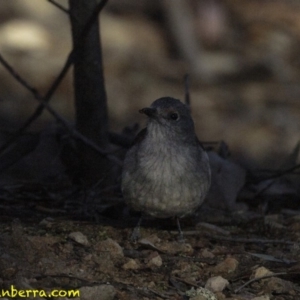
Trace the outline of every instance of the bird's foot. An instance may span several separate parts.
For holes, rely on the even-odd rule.
[[[141,236],[140,233],[140,226],[136,226],[133,231],[130,237],[130,241],[135,243],[139,240]]]
[[[178,234],[177,241],[180,243],[185,243],[185,240],[182,232]]]
[[[132,242],[136,243],[137,241],[138,240],[139,240],[141,236],[140,233],[140,227],[142,220],[142,216],[141,216],[131,235],[130,240]]]
[[[182,230],[181,229],[179,218],[180,217],[176,217],[176,220],[179,234],[178,235],[178,239],[177,237],[178,242],[182,243],[186,242],[185,241]]]

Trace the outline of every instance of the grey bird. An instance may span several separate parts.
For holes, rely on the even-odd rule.
[[[140,110],[139,112],[146,115],[148,119],[147,127],[140,131],[125,157],[122,175],[122,192],[127,205],[134,210],[156,218],[163,218],[176,217],[179,233],[179,238],[183,239],[179,221],[180,218],[192,213],[202,204],[210,186],[210,173],[209,160],[195,133],[194,124],[188,107],[179,100],[169,97],[163,97],[153,102],[151,106]],[[139,234],[140,221],[138,226],[131,238],[136,239]]]

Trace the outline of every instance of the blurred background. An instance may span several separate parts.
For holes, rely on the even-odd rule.
[[[191,107],[199,138],[204,141],[225,141],[235,158],[251,166],[276,168],[280,166],[298,143],[300,128],[300,54],[299,50],[300,24],[300,5],[299,1],[267,0],[136,0],[126,1],[110,0],[101,14],[101,35],[111,131],[119,132],[126,126],[138,122],[143,126],[144,119],[137,110],[149,105],[157,98],[167,95],[184,100],[184,90],[183,77],[187,72],[190,76]],[[43,95],[61,70],[71,49],[71,40],[69,18],[67,14],[46,0],[0,0],[0,53],[27,82]],[[32,114],[38,104],[31,94],[27,91],[0,65],[0,128],[2,132],[15,130]],[[71,71],[59,87],[50,103],[61,115],[72,122],[74,118],[72,75]],[[46,112],[31,127],[31,131],[39,131],[55,120]],[[68,0],[56,0],[56,2],[67,8]]]

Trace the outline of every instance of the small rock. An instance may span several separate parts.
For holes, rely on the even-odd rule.
[[[227,257],[224,261],[220,263],[213,268],[214,273],[219,274],[229,274],[235,272],[238,266],[238,261],[235,259],[231,257]]]
[[[207,300],[207,297],[202,295],[197,295],[188,299],[192,300]]]
[[[152,268],[156,268],[161,266],[162,264],[162,259],[160,255],[156,252],[152,252],[154,253],[151,253],[150,257],[148,258],[149,260],[147,264],[148,267],[152,269]]]
[[[71,233],[70,233],[68,237],[73,240],[79,244],[86,246],[90,245],[89,244],[89,242],[86,236],[80,232],[73,232]]]
[[[87,261],[85,262],[91,261],[93,256],[92,255],[91,253],[86,254],[88,255],[83,256],[83,261]]]
[[[148,236],[144,238],[143,238],[138,241],[141,244],[146,244],[148,243],[154,245],[158,244],[162,241],[161,240],[156,234],[153,234]]]
[[[213,292],[219,292],[223,291],[225,287],[229,285],[229,282],[227,280],[220,276],[214,276],[216,277],[212,277],[207,280],[205,287],[206,288]]]
[[[80,291],[80,299],[83,300],[96,300],[94,299],[101,300],[113,300],[116,294],[116,292],[115,288],[111,285],[102,284],[102,285],[90,287],[83,287],[79,289]]]
[[[121,267],[125,270],[135,270],[140,268],[139,264],[135,261],[137,260],[131,259],[129,259],[127,263],[126,263]]]
[[[190,274],[192,272],[191,268],[192,268],[190,263],[185,261],[178,261],[178,262],[174,264],[173,268],[174,268],[171,273],[171,275],[175,276],[179,275],[179,276],[185,273],[186,274]]]
[[[252,300],[270,300],[270,297],[267,295],[262,295],[264,296],[260,296],[252,298],[250,299]]]
[[[265,291],[272,294],[274,293],[277,294],[287,294],[291,291],[293,290],[293,284],[289,281],[287,281],[277,277],[273,277],[266,279],[265,290]]]
[[[215,292],[215,294],[218,300],[230,300],[221,292]],[[233,299],[236,300],[240,300],[238,299]]]
[[[124,256],[122,248],[117,242],[109,238],[105,240],[98,242],[94,247],[96,251],[107,252],[109,252],[111,257],[113,258],[122,257]]]
[[[214,254],[207,249],[203,249],[201,253],[201,256],[204,258],[214,258],[215,256]]]
[[[149,283],[147,287],[150,288],[154,288],[156,285],[154,281],[153,281],[149,282]]]
[[[257,268],[254,272],[254,274],[250,277],[253,278],[259,278],[264,276],[271,275],[274,273],[272,272],[266,268],[264,267],[261,267]]]
[[[163,252],[165,252],[171,254],[176,254],[180,253],[189,254],[193,253],[194,250],[191,245],[187,243],[183,243],[175,241],[171,242],[162,242],[159,246],[158,248]]]
[[[263,283],[264,291],[267,293],[273,293],[282,294],[287,293],[293,289],[292,284],[291,282],[282,279],[277,277],[271,277],[267,278],[261,279],[262,285]],[[252,274],[251,278],[260,278],[266,276],[268,276],[274,274],[274,273],[264,267],[260,267],[255,270],[253,276]]]
[[[93,254],[92,256],[92,260],[98,265],[97,269],[105,274],[112,274],[116,271],[115,270],[114,260],[113,260],[108,252],[101,252],[98,254]]]
[[[54,223],[54,219],[49,217],[45,218],[39,223],[40,226],[48,228],[51,228]]]
[[[196,289],[194,288],[189,289],[191,290],[186,291],[186,296],[191,297],[188,299],[193,300],[217,300],[216,295],[215,297],[214,293],[209,290],[205,288],[200,287]]]
[[[158,250],[159,250],[151,240],[147,238],[142,238],[144,239],[140,239],[138,242],[139,244],[145,248],[149,249]]]
[[[281,216],[279,214],[276,214],[272,215],[268,215],[264,217],[264,221],[265,225],[267,225],[272,228],[277,229],[286,229],[286,226],[282,225],[282,223]]]

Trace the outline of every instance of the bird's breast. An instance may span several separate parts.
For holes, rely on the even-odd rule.
[[[205,157],[202,148],[197,144],[178,143],[178,140],[156,134],[153,139],[150,134],[141,142],[130,150],[125,160],[125,170],[123,173],[123,194],[128,205],[135,209],[156,217],[184,216],[197,208],[203,201],[209,185],[209,170],[208,161]]]
[[[194,158],[190,154],[188,148],[184,147],[178,147],[169,143],[162,142],[154,145],[147,145],[139,151],[139,160],[140,166],[144,171],[145,176],[150,180],[158,182],[162,182],[165,184],[176,184],[176,178],[180,178],[182,181],[182,177],[187,175],[191,168],[195,168],[195,163],[192,162]]]

